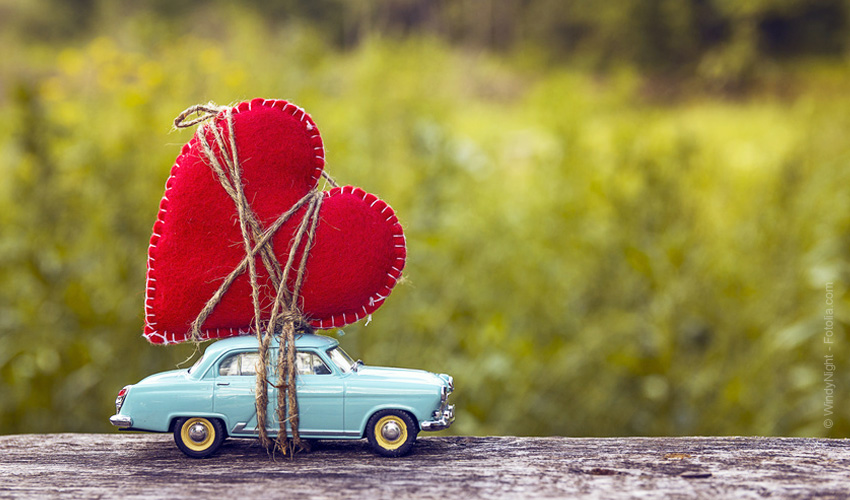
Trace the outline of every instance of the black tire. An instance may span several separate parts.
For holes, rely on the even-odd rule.
[[[370,445],[377,454],[387,457],[398,457],[408,454],[414,445],[418,432],[418,426],[408,412],[397,410],[382,410],[377,412],[369,419],[366,430],[367,438]]]
[[[192,458],[206,458],[214,454],[219,448],[226,437],[224,427],[220,420],[197,417],[181,418],[175,421],[173,433],[176,445],[183,453]]]

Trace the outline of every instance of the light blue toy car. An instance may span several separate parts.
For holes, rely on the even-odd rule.
[[[365,366],[361,361],[355,362],[341,349],[335,339],[319,335],[305,334],[296,337],[296,375],[300,423],[300,437],[308,439],[360,439],[365,437],[378,454],[394,457],[410,452],[419,431],[435,431],[448,428],[454,420],[454,406],[446,402],[453,389],[452,376],[417,370]],[[220,340],[210,345],[200,359],[190,368],[159,373],[121,389],[116,400],[116,412],[109,421],[123,430],[172,432],[178,448],[192,458],[204,458],[214,454],[226,437],[253,438],[259,434],[255,401],[258,342],[252,335]],[[275,410],[278,390],[270,386],[267,430],[274,437],[279,427]],[[274,343],[270,352],[272,359],[276,359],[278,345]]]

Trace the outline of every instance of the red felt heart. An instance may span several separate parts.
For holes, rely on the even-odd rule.
[[[206,161],[197,135],[184,147],[171,171],[149,245],[144,336],[152,343],[175,343],[187,340],[191,324],[224,280],[246,255],[235,205]],[[301,290],[301,311],[315,328],[333,328],[357,321],[379,308],[401,275],[406,256],[405,238],[393,210],[382,200],[358,188],[348,186],[324,192],[313,246],[309,251],[305,278]],[[286,101],[257,99],[239,104],[232,109],[234,132],[245,194],[258,221],[266,228],[316,186],[324,167],[324,148],[317,127],[304,110]],[[225,337],[248,333],[254,316],[249,278],[246,271],[233,282],[201,328],[204,339]],[[274,252],[282,266],[286,263],[290,244],[306,209],[302,207],[272,238]],[[261,310],[268,315],[276,292],[258,256],[256,261],[261,292]],[[226,122],[221,112],[214,120],[229,141]]]

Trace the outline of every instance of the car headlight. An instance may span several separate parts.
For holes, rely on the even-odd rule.
[[[449,396],[452,392],[452,388],[451,385],[443,385],[441,388],[441,406],[445,406],[447,402]]]

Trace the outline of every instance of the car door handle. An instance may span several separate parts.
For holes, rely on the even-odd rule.
[[[231,384],[228,382],[218,382],[217,385],[220,386],[227,386]]]

